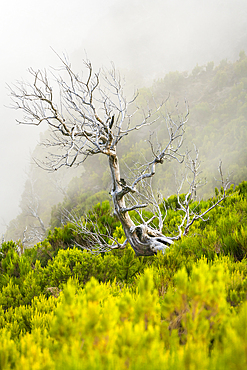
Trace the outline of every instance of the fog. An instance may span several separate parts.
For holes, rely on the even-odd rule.
[[[0,84],[1,110],[0,129],[1,185],[0,200],[0,234],[4,232],[5,227],[12,218],[16,217],[19,211],[19,204],[30,161],[30,154],[38,142],[40,130],[45,128],[22,126],[16,124],[17,112],[8,108],[10,101],[6,84],[12,84],[19,79],[28,79],[27,68],[31,68],[58,67],[60,62],[51,48],[55,49],[59,54],[66,53],[77,67],[86,53],[97,68],[114,60],[115,66],[130,76],[135,76],[134,84],[139,85],[148,84],[154,79],[163,76],[171,70],[190,71],[196,64],[203,65],[212,60],[217,64],[221,59],[236,60],[241,49],[247,50],[247,0],[103,0],[69,0],[43,0],[42,2],[34,0],[11,0],[1,5],[0,26],[1,36],[0,41],[1,53]]]

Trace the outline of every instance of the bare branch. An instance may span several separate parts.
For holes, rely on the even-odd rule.
[[[175,239],[179,239],[183,234],[183,236],[187,235],[189,229],[195,221],[199,220],[205,221],[204,216],[221,203],[227,196],[226,192],[229,187],[230,183],[229,178],[224,180],[222,168],[222,162],[220,161],[218,169],[220,176],[220,181],[222,185],[223,191],[222,196],[210,207],[202,213],[196,214],[190,209],[190,204],[194,197],[196,197],[196,190],[198,186],[202,186],[201,181],[197,178],[201,171],[199,171],[200,164],[198,161],[199,152],[195,147],[196,156],[194,160],[191,157],[189,153],[187,153],[187,161],[186,166],[192,174],[192,179],[190,183],[187,178],[189,185],[189,190],[186,195],[184,201],[182,202],[179,194],[182,187],[183,181],[181,184],[177,194],[178,203],[181,209],[185,214],[180,225],[178,227],[179,232],[178,236],[172,238]]]
[[[73,226],[73,230],[76,230],[77,236],[81,236],[82,242],[78,243],[78,241],[74,240],[75,245],[79,246],[81,248],[89,251],[94,254],[98,254],[104,252],[108,252],[114,249],[122,249],[126,247],[128,241],[127,238],[123,244],[119,243],[116,239],[111,236],[110,232],[107,232],[107,234],[102,234],[99,229],[97,222],[97,215],[93,215],[96,221],[94,223],[92,220],[93,217],[83,216],[85,217],[78,217],[70,212],[65,210],[64,211],[64,218],[66,218],[69,223]]]

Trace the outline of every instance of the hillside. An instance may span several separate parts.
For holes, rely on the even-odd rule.
[[[222,370],[228,368],[243,370],[247,367],[246,347],[247,277],[246,259],[247,245],[247,182],[242,182],[234,191],[231,187],[222,207],[213,209],[209,221],[195,224],[189,235],[173,245],[165,254],[151,257],[135,257],[132,248],[101,255],[94,255],[76,248],[70,248],[77,237],[76,230],[70,225],[55,229],[43,242],[21,254],[19,246],[12,242],[2,243],[0,255],[0,334],[1,338],[0,355],[0,369],[7,369],[124,369],[190,369],[194,368]],[[107,219],[117,237],[121,238],[123,232],[111,216],[109,203],[105,202],[94,207],[100,224]],[[168,210],[166,227],[171,229],[178,216],[176,209],[176,197],[170,197],[167,201]],[[201,207],[206,207],[216,200],[218,196],[202,203]]]

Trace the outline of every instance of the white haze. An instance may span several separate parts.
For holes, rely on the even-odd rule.
[[[135,84],[149,83],[154,78],[162,77],[171,70],[191,70],[196,64],[203,65],[212,60],[217,64],[221,59],[236,60],[241,49],[247,50],[247,0],[88,0],[42,0],[10,0],[1,3],[0,28],[1,67],[0,72],[0,112],[0,154],[1,162],[0,221],[0,233],[4,232],[5,225],[20,212],[18,207],[30,161],[30,154],[38,142],[40,129],[36,127],[27,127],[16,125],[17,112],[5,107],[10,105],[6,83],[10,84],[19,79],[28,79],[27,69],[31,67],[36,68],[59,66],[59,62],[51,48],[55,49],[58,53],[66,53],[78,67],[81,59],[87,55],[97,67],[114,62],[117,67],[135,77]]]

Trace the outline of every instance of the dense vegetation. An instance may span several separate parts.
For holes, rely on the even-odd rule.
[[[135,257],[132,248],[103,255],[93,255],[72,246],[78,237],[76,229],[69,224],[55,229],[43,242],[30,249],[21,252],[22,245],[9,242],[2,243],[0,254],[0,335],[1,339],[0,354],[0,369],[182,369],[246,369],[247,313],[247,265],[246,261],[247,243],[247,181],[229,191],[221,207],[212,210],[209,221],[194,224],[188,236],[177,242],[164,254],[152,257]],[[111,215],[109,202],[96,205],[88,217],[97,217],[101,228],[106,222],[120,240],[124,232]],[[167,212],[166,227],[172,232],[179,217],[176,196],[166,199]],[[205,208],[217,200],[218,194],[217,190],[214,197],[200,204],[194,203],[190,206]]]

